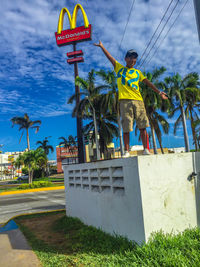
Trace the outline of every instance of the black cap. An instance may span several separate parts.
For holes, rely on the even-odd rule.
[[[128,50],[126,54],[125,58],[130,57],[132,57],[137,58],[138,56],[137,52],[135,50],[131,49],[132,50]]]

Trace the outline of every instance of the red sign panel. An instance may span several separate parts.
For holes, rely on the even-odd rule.
[[[84,62],[84,58],[82,57],[78,57],[76,58],[72,58],[67,60],[67,63],[72,64],[76,62]]]
[[[68,58],[69,57],[70,59],[70,57],[79,56],[83,55],[83,51],[82,50],[78,50],[78,51],[69,52],[66,54]]]
[[[57,32],[55,33],[56,41],[58,46],[67,45],[69,45],[73,43],[74,42],[79,42],[84,41],[91,40],[91,23],[88,28],[85,28],[85,26],[78,27],[74,29],[63,30],[61,33],[62,34],[57,34]]]

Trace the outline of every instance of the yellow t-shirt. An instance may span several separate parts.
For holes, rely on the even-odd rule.
[[[117,75],[117,82],[119,94],[119,100],[122,99],[127,99],[138,100],[143,101],[139,88],[139,82],[147,78],[142,74],[143,73],[139,70],[134,68],[129,68],[125,67],[118,62],[116,60],[115,71]]]

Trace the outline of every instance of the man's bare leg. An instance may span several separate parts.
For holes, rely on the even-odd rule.
[[[123,133],[123,137],[124,143],[125,151],[129,151],[129,138],[130,140],[129,136],[129,132],[125,133]]]
[[[148,148],[147,147],[147,141],[148,135],[145,127],[144,129],[140,129],[140,133],[143,145],[144,149]]]
[[[146,129],[144,128],[145,129],[140,129],[140,133],[144,149],[143,154],[144,155],[151,155],[151,154],[148,148],[147,149],[148,143],[147,139],[148,141],[148,135]]]

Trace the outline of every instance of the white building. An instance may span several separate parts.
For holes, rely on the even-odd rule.
[[[21,169],[15,169],[12,163],[14,162],[19,155],[24,153],[24,151],[19,151],[15,152],[9,152],[1,153],[0,156],[0,180],[11,178],[11,179],[16,176],[21,175]]]

